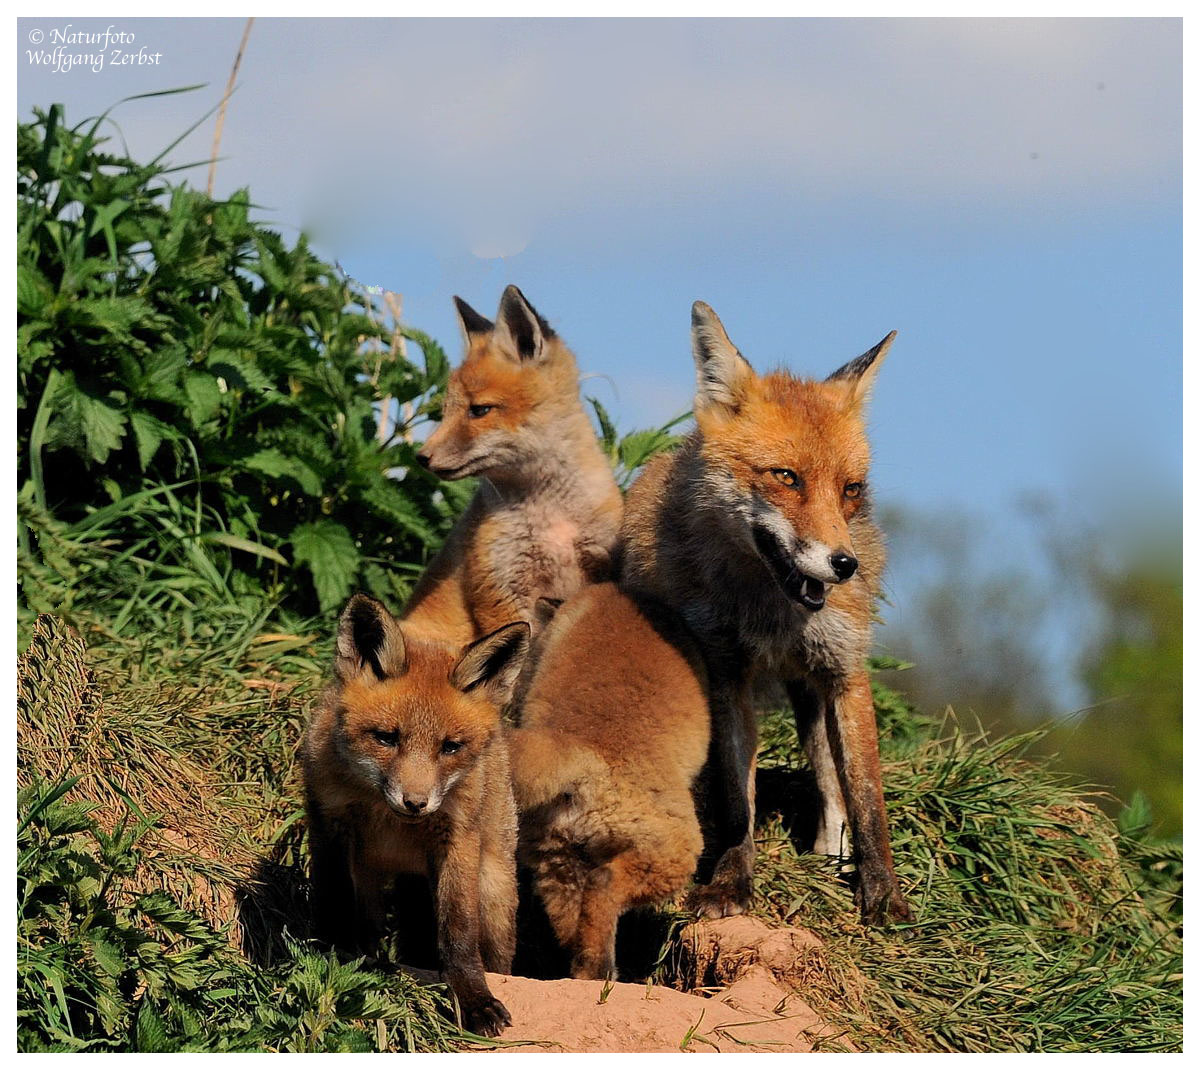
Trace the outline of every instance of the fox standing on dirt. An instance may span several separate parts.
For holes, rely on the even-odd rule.
[[[368,952],[381,933],[390,881],[402,873],[428,876],[435,904],[437,940],[443,973],[460,1004],[468,1030],[494,1036],[511,1022],[507,1011],[488,989],[483,970],[509,974],[515,949],[517,819],[499,710],[508,700],[530,643],[527,623],[514,622],[462,648],[396,620],[380,602],[361,594],[350,600],[339,622],[333,682],[311,720],[302,751],[312,861],[316,928],[320,937],[350,952]]]
[[[455,301],[466,339],[466,357],[450,378],[445,395],[442,421],[418,453],[418,462],[443,479],[482,476],[478,491],[419,583],[403,615],[466,641],[515,620],[534,621],[537,598],[565,599],[585,583],[606,579],[621,520],[622,500],[609,463],[600,448],[579,397],[579,375],[573,354],[514,285],[505,289],[494,325],[456,296]]]
[[[561,946],[572,955],[571,975],[578,978],[615,977],[615,937],[619,916],[632,907],[666,900],[682,889],[693,874],[703,843],[691,789],[708,753],[709,720],[703,661],[681,623],[665,608],[634,602],[610,583],[589,587],[559,609],[541,636],[539,660],[523,704],[521,727],[509,732],[514,791],[521,815],[519,858],[532,871],[533,883]]]
[[[700,642],[708,671],[713,725],[708,787],[715,819],[716,861],[709,883],[696,893],[696,905],[711,917],[745,910],[751,896],[753,863],[753,777],[757,728],[750,690],[755,673],[766,672],[786,682],[801,739],[816,776],[823,803],[814,850],[841,855],[847,824],[857,858],[859,907],[868,922],[911,917],[895,876],[881,784],[876,719],[866,666],[873,605],[885,559],[881,534],[870,519],[867,479],[869,454],[863,419],[864,402],[895,332],[822,382],[801,380],[781,370],[759,377],[735,347],[711,307],[698,301],[692,309],[692,339],[698,379],[695,407],[697,429],[676,452],[652,460],[627,496],[621,560],[621,586],[656,597],[679,612]]]

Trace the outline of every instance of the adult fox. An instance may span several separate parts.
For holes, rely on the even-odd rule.
[[[622,588],[655,597],[679,612],[698,639],[708,669],[712,722],[708,777],[716,852],[711,878],[694,895],[700,912],[716,917],[745,910],[751,895],[753,863],[753,778],[757,728],[750,689],[757,673],[768,673],[786,682],[798,730],[816,777],[823,802],[814,850],[841,855],[844,827],[850,828],[858,870],[856,897],[865,920],[875,923],[912,916],[895,876],[882,790],[875,716],[866,665],[873,605],[885,559],[882,536],[871,520],[867,484],[869,452],[862,413],[870,388],[895,332],[821,382],[800,379],[782,370],[759,376],[740,353],[710,306],[698,301],[692,309],[692,343],[698,378],[695,408],[697,428],[678,450],[652,460],[626,499],[620,563]]]
[[[459,297],[455,301],[466,341],[466,357],[449,378],[441,422],[417,454],[418,462],[443,479],[481,476],[479,489],[416,588],[402,616],[464,642],[518,619],[534,623],[538,598],[565,599],[584,584],[606,579],[621,520],[623,500],[579,398],[579,379],[575,356],[514,285],[503,292],[495,324],[476,312]]]

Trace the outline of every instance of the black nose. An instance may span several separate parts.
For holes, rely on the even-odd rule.
[[[414,814],[423,812],[427,806],[428,800],[428,796],[415,796],[407,795],[404,800],[404,804],[407,810]]]
[[[839,582],[843,582],[852,577],[858,566],[857,559],[843,552],[839,552],[830,556],[829,562]]]
[[[416,458],[417,462],[424,468],[428,469],[430,465],[430,458],[428,454],[422,453],[417,453]]]

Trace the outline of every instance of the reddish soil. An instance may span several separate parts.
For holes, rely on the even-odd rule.
[[[822,947],[814,935],[798,929],[772,929],[754,918],[738,917],[691,925],[682,933],[682,975],[698,987],[689,993],[652,985],[573,980],[541,981],[527,978],[489,975],[491,990],[508,1008],[514,1023],[502,1036],[506,1051],[644,1053],[658,1052],[808,1052],[820,1038],[837,1035],[785,982]],[[844,1037],[839,1037],[839,1046],[848,1046]]]

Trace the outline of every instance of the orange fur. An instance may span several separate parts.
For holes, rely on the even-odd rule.
[[[578,371],[574,355],[513,286],[503,296],[495,325],[458,301],[467,342],[464,360],[450,377],[443,404],[443,418],[418,455],[421,462],[445,479],[480,476],[480,489],[418,585],[404,615],[464,641],[515,619],[535,623],[533,608],[540,597],[564,599],[587,583],[606,579],[621,517],[621,496],[580,401]]]
[[[370,953],[385,919],[387,897],[395,877],[408,873],[428,878],[436,900],[438,948],[446,975],[470,1028],[494,1035],[508,1023],[508,1013],[487,988],[483,969],[509,973],[515,946],[516,881],[515,876],[516,817],[499,709],[507,701],[528,647],[529,631],[524,623],[513,624],[464,648],[397,620],[377,601],[358,594],[348,605],[339,624],[335,678],[313,714],[302,749],[312,859],[316,925],[320,937],[352,953]]]
[[[753,763],[757,732],[751,695],[756,676],[768,673],[786,684],[822,799],[815,850],[844,854],[844,828],[852,833],[859,872],[858,899],[868,920],[910,916],[895,876],[884,809],[876,733],[865,660],[870,648],[870,625],[885,558],[882,535],[872,521],[867,483],[870,456],[863,418],[865,401],[894,334],[822,381],[805,380],[780,370],[759,377],[733,344],[711,308],[698,302],[693,309],[693,345],[698,385],[695,405],[697,429],[673,454],[654,459],[628,494],[620,552],[622,588],[659,599],[677,611],[695,633],[708,667],[713,725],[709,778],[714,843],[711,873],[695,898],[702,912],[717,916],[746,909],[752,885]]]
[[[537,666],[523,705],[521,727],[510,732],[514,792],[521,815],[520,854],[561,945],[572,954],[571,973],[577,978],[615,975],[615,937],[618,918],[632,907],[666,900],[681,890],[693,873],[702,842],[691,788],[707,754],[709,723],[704,670],[700,657],[678,620],[658,606],[635,603],[610,583],[590,587],[565,604],[546,628]]]

